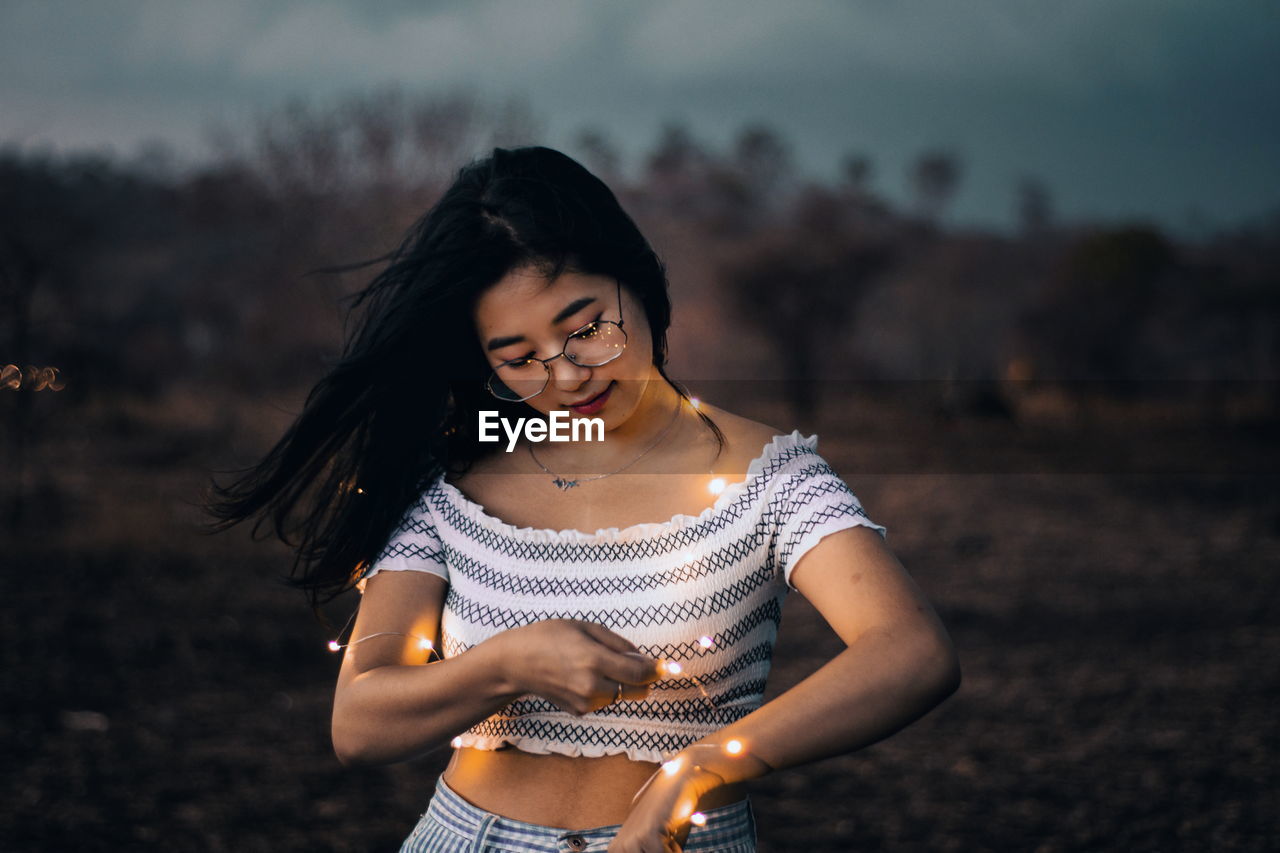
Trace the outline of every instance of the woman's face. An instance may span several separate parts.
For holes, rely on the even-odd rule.
[[[648,383],[659,376],[652,363],[652,338],[642,306],[614,278],[566,271],[548,287],[546,278],[531,268],[513,271],[483,293],[477,301],[474,318],[481,349],[491,369],[513,359],[533,357],[546,359],[561,353],[569,335],[596,320],[624,321],[626,345],[620,356],[598,367],[579,366],[563,355],[547,363],[550,374],[545,390],[524,402],[545,416],[554,411],[566,411],[574,418],[602,418],[606,431],[616,428],[636,412]],[[607,391],[608,395],[597,410],[576,411],[570,406],[588,401]]]

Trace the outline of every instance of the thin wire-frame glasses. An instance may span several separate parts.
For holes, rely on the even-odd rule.
[[[620,283],[615,279],[617,287],[619,321],[599,320],[588,323],[567,336],[561,352],[548,358],[524,357],[503,362],[494,369],[486,380],[485,387],[494,397],[509,402],[519,402],[530,399],[544,391],[551,377],[549,363],[562,355],[577,366],[595,367],[604,365],[619,357],[625,349],[627,341],[621,304]]]

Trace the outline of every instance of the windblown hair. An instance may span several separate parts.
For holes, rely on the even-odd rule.
[[[479,295],[514,270],[532,267],[552,281],[566,270],[615,278],[642,303],[652,334],[654,366],[683,399],[689,394],[665,372],[671,310],[665,267],[607,186],[574,160],[557,151],[541,146],[493,150],[491,155],[463,166],[454,182],[390,254],[371,263],[388,262],[364,289],[352,295],[348,315],[364,305],[336,363],[308,394],[303,411],[267,455],[226,487],[213,481],[203,504],[215,519],[205,530],[215,533],[257,516],[252,535],[270,518],[276,535],[297,554],[286,583],[306,591],[314,609],[350,588],[379,553],[419,495],[441,472],[463,472],[495,446],[477,441],[477,410],[495,410],[506,419],[537,414],[526,404],[497,400],[482,387],[490,368],[474,330],[473,311]],[[724,435],[706,414],[697,412],[723,449]]]

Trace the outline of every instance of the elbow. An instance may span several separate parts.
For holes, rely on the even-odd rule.
[[[332,741],[334,753],[340,765],[348,769],[363,767],[377,766],[392,763],[393,759],[386,757],[383,753],[376,751],[376,746],[367,739],[362,739],[350,733],[340,734],[335,730],[332,735]]]
[[[927,655],[926,661],[921,670],[926,673],[932,692],[940,703],[958,691],[962,681],[962,676],[959,658],[950,641],[944,639],[935,645]]]
[[[342,713],[340,707],[335,709],[331,725],[331,740],[335,757],[344,768],[352,768],[388,765],[420,757],[434,751],[438,747],[403,743],[392,735],[387,727],[371,722],[366,716],[357,716],[352,713]]]
[[[341,729],[335,721],[331,731],[331,736],[334,753],[339,763],[345,768],[352,768],[366,765],[370,763],[367,759],[358,741],[352,734]]]
[[[352,720],[350,714],[343,714],[339,704],[335,707],[331,725],[331,737],[334,754],[341,765],[346,768],[374,765],[380,763],[373,754],[373,745],[368,737],[368,726],[360,724],[359,720]]]

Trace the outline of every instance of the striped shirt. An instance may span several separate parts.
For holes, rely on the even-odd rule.
[[[816,451],[817,435],[802,438],[798,430],[775,437],[751,463],[744,481],[732,483],[698,517],[679,514],[666,523],[645,523],[590,532],[516,527],[490,515],[440,476],[416,500],[357,586],[379,571],[427,571],[450,582],[441,617],[441,656],[451,658],[505,630],[546,619],[563,618],[597,622],[625,637],[647,656],[679,662],[682,672],[664,674],[644,700],[618,702],[578,717],[535,694],[526,694],[461,734],[454,744],[483,749],[513,747],[533,753],[596,757],[624,753],[634,760],[663,762],[684,747],[746,716],[762,704],[785,597],[791,589],[791,571],[802,556],[826,535],[862,524],[886,536],[886,528],[871,521],[853,492]]]

